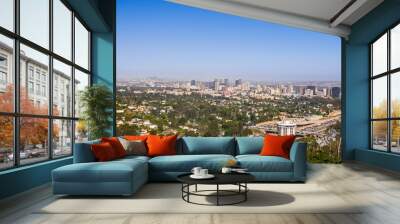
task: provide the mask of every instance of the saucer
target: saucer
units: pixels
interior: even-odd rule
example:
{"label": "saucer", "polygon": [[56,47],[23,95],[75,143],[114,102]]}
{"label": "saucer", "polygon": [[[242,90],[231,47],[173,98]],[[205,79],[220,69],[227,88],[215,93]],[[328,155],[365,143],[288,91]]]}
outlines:
{"label": "saucer", "polygon": [[215,176],[211,174],[203,175],[196,175],[192,174],[191,176],[190,174],[190,178],[195,179],[211,179],[215,177]]}

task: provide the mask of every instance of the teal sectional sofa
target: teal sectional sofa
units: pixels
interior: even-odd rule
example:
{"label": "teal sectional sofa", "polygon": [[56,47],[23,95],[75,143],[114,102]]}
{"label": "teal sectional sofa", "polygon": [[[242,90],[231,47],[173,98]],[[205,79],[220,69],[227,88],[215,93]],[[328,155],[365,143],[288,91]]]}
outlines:
{"label": "teal sectional sofa", "polygon": [[230,160],[236,160],[241,167],[246,169],[256,177],[256,181],[263,182],[304,182],[306,178],[306,143],[296,142],[291,146],[290,159],[272,156],[258,156],[263,145],[263,137],[184,137],[177,140],[177,155],[152,157],[140,156],[129,156],[121,159],[105,162],[96,162],[90,146],[99,142],[95,141],[75,144],[74,163],[69,165],[58,168],[52,171],[52,184],[54,194],[81,195],[132,195],[142,186],[149,181],[153,182],[176,181],[176,177],[181,174],[190,172],[193,167],[199,166],[208,169],[212,172],[217,172]]}

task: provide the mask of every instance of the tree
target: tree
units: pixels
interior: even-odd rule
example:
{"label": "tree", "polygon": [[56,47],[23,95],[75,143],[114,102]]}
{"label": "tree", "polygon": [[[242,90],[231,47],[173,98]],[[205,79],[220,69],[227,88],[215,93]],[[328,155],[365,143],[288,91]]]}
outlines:
{"label": "tree", "polygon": [[[20,118],[20,148],[24,149],[26,145],[33,145],[33,147],[38,144],[46,145],[48,138],[48,119],[44,118],[38,118],[26,117],[24,116]],[[6,148],[13,148],[13,118],[10,116],[0,116],[0,146]],[[35,105],[29,98],[29,96],[24,87],[20,87],[20,107],[23,114],[48,114],[48,107],[42,105]],[[13,85],[8,85],[4,94],[0,94],[0,105],[1,111],[8,112],[13,112],[14,102],[14,90]],[[53,129],[53,138],[57,138],[59,134],[59,128],[55,125]],[[55,113],[59,113],[56,110]]]}
{"label": "tree", "polygon": [[113,96],[111,92],[107,86],[97,84],[90,87],[86,87],[84,91],[81,93],[80,100],[80,105],[83,109],[83,119],[87,125],[89,133],[89,139],[95,139],[110,135],[109,130],[112,125],[112,119]]}

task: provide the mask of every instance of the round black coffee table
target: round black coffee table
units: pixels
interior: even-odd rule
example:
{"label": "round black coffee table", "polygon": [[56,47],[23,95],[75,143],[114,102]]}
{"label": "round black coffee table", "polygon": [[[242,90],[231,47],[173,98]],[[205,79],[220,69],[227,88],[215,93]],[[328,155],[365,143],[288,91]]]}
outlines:
{"label": "round black coffee table", "polygon": [[[247,200],[247,194],[249,190],[246,184],[255,180],[254,176],[250,174],[237,173],[221,174],[223,173],[212,174],[216,176],[211,179],[194,179],[190,177],[191,173],[188,174],[185,174],[177,176],[177,180],[182,183],[182,199],[189,203],[201,205],[215,205],[219,206],[228,205],[232,205],[244,202]],[[190,200],[190,196],[216,197],[216,204],[207,204],[197,203]],[[240,196],[240,200],[229,203],[221,203],[221,197],[231,197],[234,196]],[[197,185],[215,185],[217,189],[213,190],[198,190]],[[228,190],[220,189],[220,185],[234,185],[238,186],[238,190]],[[195,190],[193,191],[190,190],[190,186],[195,186]],[[205,194],[210,192],[214,192],[216,194]]]}

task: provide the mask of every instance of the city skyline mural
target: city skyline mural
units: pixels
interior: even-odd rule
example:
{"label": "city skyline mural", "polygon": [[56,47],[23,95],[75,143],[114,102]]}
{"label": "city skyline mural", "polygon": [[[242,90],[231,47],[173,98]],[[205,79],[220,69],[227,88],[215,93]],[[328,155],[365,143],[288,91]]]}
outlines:
{"label": "city skyline mural", "polygon": [[267,133],[283,135],[296,134],[299,140],[309,143],[309,162],[340,162],[341,139],[340,134],[341,121],[340,38],[327,35],[189,7],[162,1],[142,1],[124,2],[120,1],[118,5],[117,68],[117,134],[159,134],[164,135],[177,134],[181,136],[263,136]]}

